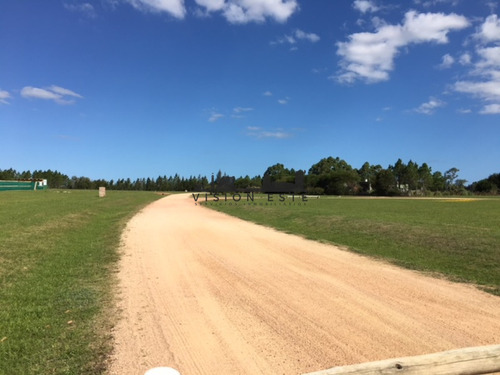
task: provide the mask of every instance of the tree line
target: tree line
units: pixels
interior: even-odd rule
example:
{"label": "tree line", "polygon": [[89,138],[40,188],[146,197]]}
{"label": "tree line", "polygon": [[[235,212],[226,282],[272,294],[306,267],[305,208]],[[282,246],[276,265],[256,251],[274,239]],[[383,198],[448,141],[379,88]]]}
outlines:
{"label": "tree line", "polygon": [[[467,181],[458,177],[459,169],[454,167],[444,172],[438,171],[433,172],[431,167],[427,163],[419,164],[411,160],[406,164],[399,158],[395,164],[384,168],[380,165],[372,165],[367,161],[359,168],[354,168],[344,160],[339,158],[328,157],[311,166],[306,175],[306,192],[312,194],[345,195],[411,196],[464,195],[473,193],[482,194],[498,194],[500,185],[500,174],[496,174],[467,186]],[[268,168],[266,173],[276,176],[276,180],[290,180],[295,171],[286,169],[281,163]]]}
{"label": "tree line", "polygon": [[[327,157],[312,165],[308,171],[301,171],[305,174],[304,183],[304,192],[309,194],[346,195],[412,196],[466,195],[471,194],[500,194],[500,173],[495,173],[486,178],[468,185],[466,180],[459,178],[459,169],[454,167],[444,172],[434,171],[427,163],[419,164],[411,160],[406,163],[399,159],[394,164],[384,168],[380,165],[372,165],[366,161],[360,168],[355,168],[339,157]],[[220,169],[217,174],[209,179],[200,175],[187,178],[177,175],[130,179],[131,178],[112,180],[99,179],[93,180],[87,177],[68,176],[57,171],[48,170],[44,171],[40,170],[19,172],[11,168],[6,170],[0,170],[0,180],[25,179],[47,179],[49,188],[76,189],[96,189],[101,186],[111,190],[174,191],[195,191],[217,189],[217,184],[228,178]],[[267,168],[262,176],[241,176],[232,180],[236,189],[243,190],[257,190],[262,188],[263,177],[267,176],[274,182],[294,182],[297,170],[286,168],[283,164],[277,163]]]}
{"label": "tree line", "polygon": [[0,170],[0,180],[35,179],[47,179],[48,188],[65,189],[96,189],[103,186],[112,190],[132,190],[155,191],[192,191],[196,189],[200,186],[208,186],[208,180],[203,176],[185,178],[181,177],[177,174],[169,177],[165,176],[160,176],[156,178],[138,178],[132,181],[130,178],[113,180],[97,179],[93,180],[87,177],[70,176],[56,171],[48,170],[44,171],[40,170],[19,172],[11,168],[6,170]]}

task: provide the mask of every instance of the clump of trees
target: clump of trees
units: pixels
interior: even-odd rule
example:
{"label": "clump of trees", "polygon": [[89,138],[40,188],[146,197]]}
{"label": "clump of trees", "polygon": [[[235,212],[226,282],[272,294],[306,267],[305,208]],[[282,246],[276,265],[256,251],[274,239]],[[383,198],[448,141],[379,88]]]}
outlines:
{"label": "clump of trees", "polygon": [[[443,173],[439,171],[433,172],[431,167],[425,163],[420,165],[412,160],[405,163],[400,159],[386,168],[366,162],[359,168],[355,168],[339,157],[326,157],[312,165],[305,173],[305,192],[309,194],[401,196],[430,196],[480,194],[500,194],[500,172],[466,186],[467,181],[459,178],[459,169],[453,167]],[[167,177],[166,175],[155,178],[147,178],[108,180],[101,179],[93,180],[87,177],[70,177],[57,171],[48,170],[44,171],[39,170],[18,172],[12,168],[7,170],[0,170],[0,180],[40,178],[47,179],[50,188],[78,189],[97,189],[100,185],[112,190],[176,191],[195,191],[206,190],[228,181],[228,177],[219,170],[216,176],[211,176],[210,183],[206,176],[192,176],[185,178],[177,174]],[[263,176],[247,176],[230,179],[236,190],[256,190],[262,187],[263,177],[270,178],[271,181],[291,183],[295,182],[296,170],[287,168],[279,162],[267,168]]]}
{"label": "clump of trees", "polygon": [[[433,173],[431,167],[425,163],[421,165],[411,160],[406,164],[399,158],[395,164],[384,168],[380,165],[371,165],[367,161],[358,169],[354,168],[344,160],[339,158],[328,157],[311,166],[306,176],[306,192],[312,194],[347,195],[414,196],[443,195],[459,195],[470,194],[465,185],[467,181],[458,178],[458,168],[452,168],[444,173],[437,171]],[[279,175],[289,179],[294,172],[285,168],[280,163],[269,167],[265,174],[280,171]]]}
{"label": "clump of trees", "polygon": [[487,179],[483,179],[474,183],[470,185],[469,189],[473,192],[479,194],[496,194],[500,193],[500,173],[491,174]]}

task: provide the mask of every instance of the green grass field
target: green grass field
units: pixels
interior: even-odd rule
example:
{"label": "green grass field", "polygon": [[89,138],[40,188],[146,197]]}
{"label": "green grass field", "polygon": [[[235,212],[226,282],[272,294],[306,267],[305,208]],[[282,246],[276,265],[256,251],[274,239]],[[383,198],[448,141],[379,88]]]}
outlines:
{"label": "green grass field", "polygon": [[297,200],[292,206],[291,199],[287,199],[284,205],[278,203],[278,196],[274,194],[274,204],[266,205],[266,196],[254,199],[257,205],[247,205],[244,198],[238,205],[231,201],[208,204],[208,207],[248,220],[287,232],[301,235],[307,238],[345,246],[354,251],[371,256],[382,258],[404,267],[432,273],[438,277],[443,275],[451,280],[472,283],[494,294],[500,295],[500,199],[403,199],[343,198],[323,197],[318,199],[310,198],[306,204],[299,204]]}
{"label": "green grass field", "polygon": [[131,192],[109,192],[105,198],[98,198],[98,191],[74,191],[62,192],[51,190],[34,192],[0,192],[0,374],[98,374],[104,371],[106,358],[111,348],[110,337],[114,319],[114,304],[112,290],[118,257],[119,236],[127,220],[140,208],[159,197],[151,193]]}

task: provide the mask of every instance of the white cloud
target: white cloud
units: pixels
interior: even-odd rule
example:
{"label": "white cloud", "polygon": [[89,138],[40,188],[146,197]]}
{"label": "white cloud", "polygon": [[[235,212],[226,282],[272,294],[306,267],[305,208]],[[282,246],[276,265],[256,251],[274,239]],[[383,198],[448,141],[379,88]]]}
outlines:
{"label": "white cloud", "polygon": [[414,3],[420,5],[420,4],[425,7],[428,7],[438,5],[442,3],[448,3],[453,6],[454,6],[458,5],[459,1],[460,0],[429,0],[425,1],[419,0],[414,0]]}
{"label": "white cloud", "polygon": [[263,96],[272,96],[273,95],[271,91],[265,91],[263,94]]}
{"label": "white cloud", "polygon": [[219,11],[223,9],[225,5],[225,0],[195,0],[198,5],[203,7],[209,12]]}
{"label": "white cloud", "polygon": [[0,88],[0,103],[5,104],[11,104],[6,100],[9,99],[11,97],[9,92],[4,90],[1,90]]}
{"label": "white cloud", "polygon": [[247,107],[237,107],[233,109],[233,112],[236,113],[249,112],[254,110],[253,108]]}
{"label": "white cloud", "polygon": [[54,100],[58,104],[64,105],[67,104],[73,104],[75,99],[67,99],[68,96],[75,98],[82,98],[82,96],[73,91],[57,86],[53,85],[46,89],[39,88],[28,86],[24,87],[21,91],[21,96],[25,98],[30,98],[48,100]]}
{"label": "white cloud", "polygon": [[[285,35],[282,37],[278,38],[270,43],[271,45],[280,44],[284,44],[286,43],[294,45],[299,41],[304,40],[302,41],[307,41],[313,43],[317,43],[320,39],[320,38],[317,34],[313,33],[308,33],[303,31],[299,29],[296,29],[292,35]],[[293,48],[296,49],[298,48]]]}
{"label": "white cloud", "polygon": [[376,17],[372,17],[371,21],[374,28],[377,29],[378,29],[386,25],[387,25],[386,21],[380,18],[375,16]]}
{"label": "white cloud", "polygon": [[58,86],[52,85],[50,88],[50,90],[54,92],[63,96],[71,96],[79,98],[82,98],[82,96],[72,91]]}
{"label": "white cloud", "polygon": [[495,47],[491,47],[479,48],[476,52],[483,58],[479,63],[478,61],[477,67],[482,68],[491,67],[495,67],[500,68],[500,46]]}
{"label": "white cloud", "polygon": [[498,7],[498,3],[494,2],[497,0],[493,1],[489,1],[488,3],[487,1],[485,5],[489,7],[491,12],[495,12],[497,7]]}
{"label": "white cloud", "polygon": [[286,105],[288,103],[288,99],[279,99],[278,102],[279,104]]}
{"label": "white cloud", "polygon": [[295,12],[299,9],[298,0],[195,0],[198,6],[202,8],[207,12],[221,12],[228,22],[238,24],[242,24],[252,22],[263,22],[268,18],[273,19],[279,22],[284,22]]}
{"label": "white cloud", "polygon": [[315,43],[319,41],[321,39],[320,38],[317,34],[313,33],[307,33],[299,29],[298,28],[295,32],[295,35],[297,39],[311,41],[309,42]]}
{"label": "white cloud", "polygon": [[120,1],[124,1],[122,0],[101,0],[101,5],[105,8],[112,10],[116,10],[119,5]]}
{"label": "white cloud", "polygon": [[76,4],[72,4],[64,3],[63,5],[65,9],[66,9],[72,12],[78,12],[89,18],[94,18],[97,16],[94,7],[90,3]]}
{"label": "white cloud", "polygon": [[281,131],[269,132],[271,131],[264,131],[260,133],[260,138],[274,138],[281,139],[288,138],[292,136],[290,133],[288,133]]}
{"label": "white cloud", "polygon": [[415,112],[423,114],[430,115],[434,113],[437,109],[438,108],[443,107],[446,103],[443,102],[438,99],[434,98],[431,97],[429,101],[420,105],[419,107],[414,110]]}
{"label": "white cloud", "polygon": [[356,25],[360,27],[364,27],[362,26],[365,25],[366,21],[363,19],[360,18],[356,20]]}
{"label": "white cloud", "polygon": [[394,60],[400,49],[408,45],[427,42],[448,43],[447,34],[453,30],[458,30],[468,27],[469,23],[465,17],[456,14],[430,13],[420,14],[414,11],[410,11],[405,14],[403,25],[381,25],[374,33],[366,32],[357,33],[349,35],[349,41],[337,43],[337,53],[341,58],[341,70],[337,77],[338,81],[345,83],[352,83],[357,80],[362,80],[371,83],[388,80],[390,71],[394,69]]}
{"label": "white cloud", "polygon": [[250,126],[246,128],[248,129],[247,135],[253,137],[261,139],[266,138],[284,139],[292,137],[292,134],[279,129],[275,131],[270,131],[263,129],[259,127],[251,126]]}
{"label": "white cloud", "polygon": [[168,13],[177,18],[182,19],[186,16],[186,10],[184,4],[184,0],[125,0],[129,3],[134,7],[142,11],[159,12],[164,12]]}
{"label": "white cloud", "polygon": [[468,93],[489,101],[496,100],[500,100],[500,80],[491,80],[489,81],[476,82],[470,81],[459,81],[455,83],[454,87],[456,91],[464,93]]}
{"label": "white cloud", "polygon": [[341,56],[341,73],[338,78],[342,82],[352,82],[358,79],[363,79],[369,82],[374,82],[386,80],[389,78],[388,72],[393,69],[393,60],[399,47],[405,45],[401,39],[401,32],[399,28],[394,26],[384,26],[375,33],[360,33],[352,34],[349,38],[349,42],[341,42],[337,44],[338,48],[337,54]]}
{"label": "white cloud", "polygon": [[208,120],[210,122],[215,122],[224,117],[224,115],[219,113],[213,112],[212,113]]}
{"label": "white cloud", "polygon": [[275,40],[270,42],[271,45],[282,44],[288,43],[289,44],[293,44],[297,43],[296,39],[293,36],[289,35],[285,35],[282,37],[280,37]]}
{"label": "white cloud", "polygon": [[494,14],[487,17],[485,21],[481,26],[479,30],[475,35],[478,38],[486,42],[500,41],[500,20],[496,14]]}
{"label": "white cloud", "polygon": [[21,91],[21,96],[28,98],[46,99],[51,100],[56,100],[61,98],[61,95],[55,93],[47,90],[33,87],[29,86],[25,86]]}
{"label": "white cloud", "polygon": [[442,63],[438,66],[443,69],[449,68],[454,64],[455,60],[450,54],[445,54],[442,58]]}
{"label": "white cloud", "polygon": [[459,60],[460,64],[464,65],[468,65],[471,64],[472,58],[470,54],[469,53],[465,53],[461,55]]}
{"label": "white cloud", "polygon": [[484,108],[479,112],[482,114],[500,114],[500,104],[491,104],[484,106]]}
{"label": "white cloud", "polygon": [[369,12],[375,12],[379,10],[379,7],[375,5],[373,1],[367,0],[355,0],[353,4],[353,7],[357,10],[364,14],[364,13]]}
{"label": "white cloud", "polygon": [[[477,97],[485,102],[483,109],[479,112],[482,114],[499,114],[500,90],[500,47],[497,42],[500,41],[500,23],[496,15],[492,15],[487,17],[474,36],[474,39],[479,41],[475,51],[478,58],[473,64],[470,54],[466,60],[470,66],[470,72],[471,79],[458,81],[453,86],[455,91],[472,95]],[[495,46],[488,46],[487,43],[493,43]]]}
{"label": "white cloud", "polygon": [[458,109],[457,112],[463,114],[468,114],[472,113],[472,110],[470,109]]}
{"label": "white cloud", "polygon": [[469,26],[468,20],[463,16],[452,13],[453,14],[446,15],[442,13],[431,13],[419,14],[414,11],[408,11],[405,16],[405,21],[403,26],[404,30],[408,35],[406,37],[409,43],[433,42],[442,43],[447,43],[448,41],[447,35],[449,31],[463,29]]}

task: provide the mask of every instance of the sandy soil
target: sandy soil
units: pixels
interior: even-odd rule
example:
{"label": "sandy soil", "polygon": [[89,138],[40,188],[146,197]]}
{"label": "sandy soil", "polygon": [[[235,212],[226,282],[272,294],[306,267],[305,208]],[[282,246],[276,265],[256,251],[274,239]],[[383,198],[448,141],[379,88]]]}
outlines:
{"label": "sandy soil", "polygon": [[123,237],[123,254],[119,276],[121,316],[115,332],[115,352],[111,366],[111,374],[143,374],[149,368],[160,366],[175,367],[182,375],[287,374],[298,374],[343,365],[402,356],[416,355],[464,347],[500,343],[500,298],[481,292],[470,286],[439,280],[347,252],[333,246],[318,243],[253,224],[195,205],[191,195],[173,195],[151,204],[129,222]]}

